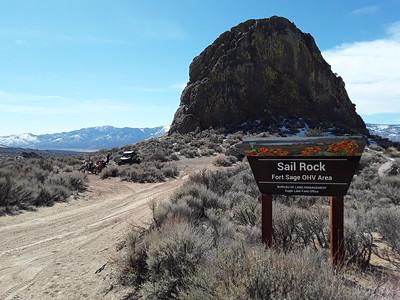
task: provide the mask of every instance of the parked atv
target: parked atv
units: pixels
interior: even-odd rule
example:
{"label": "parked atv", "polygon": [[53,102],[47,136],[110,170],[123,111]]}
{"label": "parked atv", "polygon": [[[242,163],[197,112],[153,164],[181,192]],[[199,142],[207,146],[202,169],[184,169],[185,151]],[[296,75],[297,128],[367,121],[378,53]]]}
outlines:
{"label": "parked atv", "polygon": [[140,159],[135,151],[124,151],[121,157],[117,160],[118,165],[129,164],[138,164],[140,163]]}

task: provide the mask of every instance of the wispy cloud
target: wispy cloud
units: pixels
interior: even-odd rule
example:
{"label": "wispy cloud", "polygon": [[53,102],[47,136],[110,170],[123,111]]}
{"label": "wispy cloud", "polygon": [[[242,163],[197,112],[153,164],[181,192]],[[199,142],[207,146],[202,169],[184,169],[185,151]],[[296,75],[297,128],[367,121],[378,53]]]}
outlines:
{"label": "wispy cloud", "polygon": [[146,39],[155,40],[162,40],[160,41],[169,40],[175,41],[178,40],[182,40],[186,39],[189,35],[188,34],[182,25],[172,20],[152,19],[153,20],[134,18],[136,19],[129,19],[125,20],[125,25],[130,31],[134,36]]}
{"label": "wispy cloud", "polygon": [[133,101],[118,99],[102,98],[90,99],[72,98],[60,96],[48,95],[38,95],[22,93],[12,93],[4,91],[0,91],[0,113],[28,114],[33,115],[54,115],[77,116],[87,114],[85,115],[116,113],[121,112],[125,113],[129,112],[136,113],[150,111],[158,109],[158,107],[154,105],[138,105]]}
{"label": "wispy cloud", "polygon": [[387,25],[386,28],[386,33],[394,39],[400,41],[400,21],[398,21]]}
{"label": "wispy cloud", "polygon": [[130,42],[124,40],[103,36],[99,36],[88,34],[74,34],[58,32],[53,32],[49,29],[43,30],[35,30],[27,28],[4,28],[0,28],[0,37],[4,39],[8,39],[13,41],[18,46],[34,44],[65,43],[74,44],[81,44],[108,45],[117,45],[126,44]]}
{"label": "wispy cloud", "polygon": [[181,91],[186,87],[187,83],[183,82],[179,82],[181,83],[176,83],[169,86],[170,89],[180,90]]}
{"label": "wispy cloud", "polygon": [[182,91],[186,86],[186,82],[178,82],[169,85],[159,86],[127,86],[121,87],[125,90],[146,93],[162,93],[174,91]]}
{"label": "wispy cloud", "polygon": [[357,104],[357,111],[363,114],[371,114],[393,112],[400,112],[400,62],[399,58],[400,48],[400,23],[398,22],[389,25],[386,29],[386,37],[380,39],[369,41],[363,41],[341,45],[333,49],[323,52],[323,56],[331,65],[333,70],[339,74],[344,80],[346,84],[346,88],[352,101]]}
{"label": "wispy cloud", "polygon": [[352,15],[356,15],[359,16],[364,15],[368,15],[376,13],[379,9],[379,6],[377,5],[370,5],[372,6],[367,6],[356,9],[351,12]]}

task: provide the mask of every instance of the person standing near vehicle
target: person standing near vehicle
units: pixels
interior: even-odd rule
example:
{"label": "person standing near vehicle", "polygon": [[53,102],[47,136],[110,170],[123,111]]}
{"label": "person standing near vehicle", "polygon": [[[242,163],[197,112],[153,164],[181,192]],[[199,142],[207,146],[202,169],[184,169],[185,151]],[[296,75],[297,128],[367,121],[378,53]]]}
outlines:
{"label": "person standing near vehicle", "polygon": [[93,162],[90,156],[89,159],[88,168],[91,173],[93,173]]}
{"label": "person standing near vehicle", "polygon": [[106,162],[107,166],[110,160],[111,154],[112,153],[108,152],[106,158]]}

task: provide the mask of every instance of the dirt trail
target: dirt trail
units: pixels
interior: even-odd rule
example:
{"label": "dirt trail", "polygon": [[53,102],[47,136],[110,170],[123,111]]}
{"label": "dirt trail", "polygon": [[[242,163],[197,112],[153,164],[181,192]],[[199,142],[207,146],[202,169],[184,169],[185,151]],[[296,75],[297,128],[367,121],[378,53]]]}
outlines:
{"label": "dirt trail", "polygon": [[210,166],[210,157],[178,162],[183,172],[180,178],[161,183],[141,184],[122,182],[118,179],[100,180],[94,176],[90,176],[90,188],[79,199],[46,208],[41,208],[34,212],[28,212],[15,216],[0,217],[0,299],[114,299],[119,297],[114,291],[106,293],[112,287],[106,279],[103,272],[95,272],[116,257],[117,253],[116,245],[124,240],[126,233],[133,224],[143,224],[149,220],[150,214],[149,204],[153,199],[164,200],[183,183],[188,173]]}

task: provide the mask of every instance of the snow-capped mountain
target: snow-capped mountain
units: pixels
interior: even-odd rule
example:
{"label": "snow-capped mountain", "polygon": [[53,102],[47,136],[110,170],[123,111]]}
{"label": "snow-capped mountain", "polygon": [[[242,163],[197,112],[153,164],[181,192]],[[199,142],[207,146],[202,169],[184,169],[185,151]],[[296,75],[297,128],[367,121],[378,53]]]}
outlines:
{"label": "snow-capped mountain", "polygon": [[382,137],[387,138],[392,141],[396,142],[400,142],[400,125],[394,125],[374,124],[366,124],[368,129],[372,135],[378,135]]}
{"label": "snow-capped mountain", "polygon": [[0,145],[7,147],[54,150],[67,150],[86,151],[112,148],[135,143],[147,139],[161,136],[168,132],[169,126],[163,126],[151,128],[118,128],[110,126],[85,128],[78,130],[66,132],[50,134],[36,135],[28,133],[17,135],[4,136],[0,137]]}

